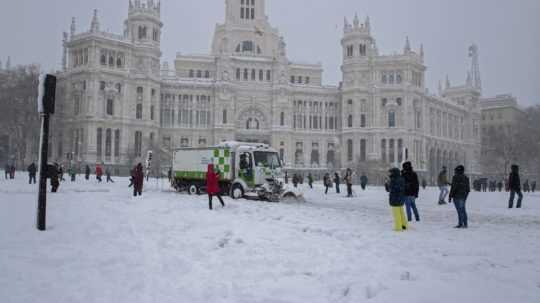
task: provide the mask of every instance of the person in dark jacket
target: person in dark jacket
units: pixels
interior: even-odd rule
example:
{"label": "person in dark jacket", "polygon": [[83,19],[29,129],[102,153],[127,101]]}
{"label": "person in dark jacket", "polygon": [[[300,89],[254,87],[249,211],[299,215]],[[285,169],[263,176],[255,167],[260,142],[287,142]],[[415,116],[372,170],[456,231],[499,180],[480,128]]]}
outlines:
{"label": "person in dark jacket", "polygon": [[59,166],[56,162],[52,165],[48,165],[47,168],[47,175],[50,179],[51,189],[52,194],[57,192],[60,185],[60,181]]}
{"label": "person in dark jacket", "polygon": [[367,186],[368,182],[368,178],[364,173],[360,178],[360,183],[362,190],[365,190]]}
{"label": "person in dark jacket", "polygon": [[136,167],[132,170],[133,188],[133,194],[136,198],[137,194],[138,196],[142,196],[144,177],[143,167],[141,163],[138,163]]}
{"label": "person in dark jacket", "polygon": [[536,181],[532,181],[531,184],[531,191],[534,193],[536,189]]}
{"label": "person in dark jacket", "polygon": [[63,166],[59,165],[58,169],[59,173],[59,177],[60,181],[63,181],[61,182],[65,181],[64,176],[63,178],[64,174],[64,170]]}
{"label": "person in dark jacket", "polygon": [[296,188],[298,187],[299,180],[299,176],[297,174],[293,174],[292,179],[293,186]]}
{"label": "person in dark jacket", "polygon": [[517,165],[512,165],[511,168],[511,172],[509,176],[508,183],[509,189],[510,191],[509,208],[513,208],[513,204],[515,195],[518,194],[517,208],[521,208],[522,205],[523,195],[521,191],[521,185],[519,173],[519,166]]}
{"label": "person in dark jacket", "polygon": [[107,167],[105,172],[106,176],[106,181],[107,183],[112,182],[110,183],[115,183],[113,179],[111,177],[111,172],[109,167]]}
{"label": "person in dark jacket", "polygon": [[71,182],[75,182],[76,180],[77,170],[75,166],[76,165],[71,165],[69,169],[68,168],[68,173],[71,179]]}
{"label": "person in dark jacket", "polygon": [[455,168],[455,174],[452,179],[451,188],[449,195],[449,202],[453,202],[455,206],[458,216],[458,224],[455,228],[468,228],[468,219],[466,209],[466,201],[470,192],[470,187],[469,178],[465,174],[465,167],[461,165]]}
{"label": "person in dark jacket", "polygon": [[213,208],[212,204],[212,200],[213,196],[216,196],[220,202],[223,208],[225,206],[224,202],[220,194],[221,190],[219,186],[219,177],[220,179],[219,173],[214,171],[214,165],[212,164],[208,164],[206,178],[206,189],[208,194],[209,202],[209,209],[212,210]]}
{"label": "person in dark jacket", "polygon": [[394,230],[400,232],[407,229],[407,222],[403,208],[404,203],[405,183],[404,178],[400,175],[400,171],[398,168],[394,168],[389,171],[390,175],[388,180],[385,185],[386,190],[389,192],[389,203],[392,208],[392,212],[394,220]]}
{"label": "person in dark jacket", "polygon": [[335,172],[334,175],[334,181],[333,179],[336,189],[336,193],[339,194],[340,192],[340,176],[338,172]]}
{"label": "person in dark jacket", "polygon": [[503,184],[503,182],[502,181],[498,181],[497,186],[499,192],[502,192]]}
{"label": "person in dark jacket", "polygon": [[419,191],[419,183],[417,174],[414,171],[411,162],[404,162],[401,174],[405,182],[404,200],[406,207],[407,218],[409,222],[412,221],[411,209],[414,214],[416,222],[420,221],[420,218],[415,201],[418,197]]}
{"label": "person in dark jacket", "polygon": [[87,180],[89,180],[91,170],[89,165],[86,165],[85,170],[85,180],[89,181]]}
{"label": "person in dark jacket", "polygon": [[5,168],[5,178],[6,180],[10,178],[9,177],[11,172],[11,166],[8,164],[6,164],[4,170]]}
{"label": "person in dark jacket", "polygon": [[173,178],[172,177],[172,168],[169,168],[167,174],[169,182],[170,183],[172,183]]}
{"label": "person in dark jacket", "polygon": [[345,183],[347,188],[347,197],[352,198],[353,196],[352,188],[353,178],[353,173],[351,169],[349,168],[348,168],[345,175],[344,180]]}
{"label": "person in dark jacket", "polygon": [[427,182],[425,178],[423,178],[422,181],[422,188],[425,190],[427,186]]}
{"label": "person in dark jacket", "polygon": [[331,179],[329,173],[326,173],[323,178],[323,182],[325,187],[325,194],[328,194],[328,190],[331,186]]}
{"label": "person in dark jacket", "polygon": [[27,169],[29,176],[29,184],[36,184],[36,180],[37,168],[35,163],[33,163],[29,165]]}

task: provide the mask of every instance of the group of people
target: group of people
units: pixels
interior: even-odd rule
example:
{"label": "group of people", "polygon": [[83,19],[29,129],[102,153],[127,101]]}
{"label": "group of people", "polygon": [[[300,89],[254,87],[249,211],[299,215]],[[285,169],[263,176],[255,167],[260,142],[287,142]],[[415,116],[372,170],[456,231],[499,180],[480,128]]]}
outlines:
{"label": "group of people", "polygon": [[5,179],[14,179],[15,177],[16,167],[13,165],[9,165],[11,164],[6,163],[4,170],[5,174]]}
{"label": "group of people", "polygon": [[[482,179],[477,179],[473,181],[473,187],[475,191],[482,192],[501,192],[503,191],[510,192],[509,180],[490,180],[487,178],[480,178]],[[537,183],[534,181],[529,182],[527,179],[522,186],[523,192],[535,192]]]}
{"label": "group of people", "polygon": [[[419,223],[420,217],[416,203],[418,197],[420,185],[417,175],[412,166],[411,162],[404,162],[401,172],[398,168],[394,168],[389,171],[390,175],[385,187],[389,194],[389,203],[392,208],[392,212],[394,219],[394,230],[401,231],[407,230],[408,224],[413,219],[412,215],[414,214],[414,219]],[[449,197],[449,203],[454,203],[458,217],[458,224],[455,228],[468,228],[468,219],[465,205],[470,191],[470,184],[469,179],[465,174],[465,167],[461,165],[455,168],[453,177],[451,183],[448,182],[446,176],[446,167],[444,167],[439,176],[438,181],[440,189],[439,204],[446,204],[445,199],[447,194]],[[405,205],[407,217],[405,215],[403,207]],[[450,184],[450,191],[446,188]]]}
{"label": "group of people", "polygon": [[[347,189],[347,197],[352,198],[353,196],[353,192],[352,187],[355,174],[352,169],[348,168],[345,173],[343,180],[338,172],[333,173],[333,179],[330,174],[326,173],[323,178],[323,184],[325,187],[325,194],[328,194],[328,190],[333,186],[335,186],[336,193],[339,194],[340,192],[340,187],[342,180],[345,184]],[[363,175],[360,178],[360,183],[362,190],[366,189],[368,182],[367,176]]]}

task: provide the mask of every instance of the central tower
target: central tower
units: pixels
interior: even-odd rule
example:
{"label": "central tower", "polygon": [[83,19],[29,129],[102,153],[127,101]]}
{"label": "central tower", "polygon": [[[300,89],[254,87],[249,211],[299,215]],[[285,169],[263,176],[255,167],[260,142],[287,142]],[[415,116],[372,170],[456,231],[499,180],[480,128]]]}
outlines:
{"label": "central tower", "polygon": [[262,21],[266,21],[265,10],[265,0],[226,0],[226,24],[253,24]]}

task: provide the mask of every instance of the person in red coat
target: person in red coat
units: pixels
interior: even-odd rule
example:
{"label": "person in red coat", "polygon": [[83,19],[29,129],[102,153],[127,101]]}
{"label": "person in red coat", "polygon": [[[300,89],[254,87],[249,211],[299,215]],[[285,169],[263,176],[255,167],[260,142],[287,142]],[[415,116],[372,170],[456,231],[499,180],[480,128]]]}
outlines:
{"label": "person in red coat", "polygon": [[100,164],[96,164],[96,168],[95,172],[96,174],[96,178],[100,184],[102,182],[102,178],[103,172],[102,168]]}
{"label": "person in red coat", "polygon": [[212,164],[208,164],[208,167],[206,177],[206,186],[209,199],[209,209],[212,210],[212,200],[213,196],[217,197],[221,203],[222,207],[226,207],[225,206],[224,202],[220,194],[221,190],[219,186],[219,173],[214,172],[214,165]]}
{"label": "person in red coat", "polygon": [[142,191],[143,187],[144,177],[143,167],[141,163],[138,163],[136,167],[132,170],[132,177],[133,187],[134,191],[133,194],[136,198],[137,195],[142,196]]}

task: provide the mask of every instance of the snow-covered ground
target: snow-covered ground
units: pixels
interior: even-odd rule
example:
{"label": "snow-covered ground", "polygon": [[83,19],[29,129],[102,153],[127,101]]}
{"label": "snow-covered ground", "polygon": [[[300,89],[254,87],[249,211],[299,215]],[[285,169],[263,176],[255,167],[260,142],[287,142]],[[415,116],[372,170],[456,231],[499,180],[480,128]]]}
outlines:
{"label": "snow-covered ground", "polygon": [[26,178],[20,172],[16,181],[0,179],[0,302],[12,303],[25,302],[142,302],[243,302],[247,303],[322,302],[505,302],[540,302],[540,193],[526,195],[523,209],[507,210],[507,193],[472,193],[468,205],[470,226],[468,230],[454,230],[457,219],[453,205],[437,206],[437,189],[422,191],[418,203],[423,222],[412,224],[409,232],[394,233],[386,193],[380,188],[371,188],[364,192],[355,187],[357,198],[348,199],[334,193],[324,196],[322,186],[305,192],[307,203],[274,204],[250,201],[236,201],[226,198],[227,207],[223,209],[215,202],[215,211],[209,211],[206,196],[189,196],[169,191],[164,182],[153,180],[146,185],[143,198],[132,198],[127,179],[118,179],[116,184],[97,184],[94,180],[86,182],[79,176],[77,183],[63,182],[58,194],[48,196],[47,232],[38,232],[34,226],[36,210],[36,187],[26,184]]}

